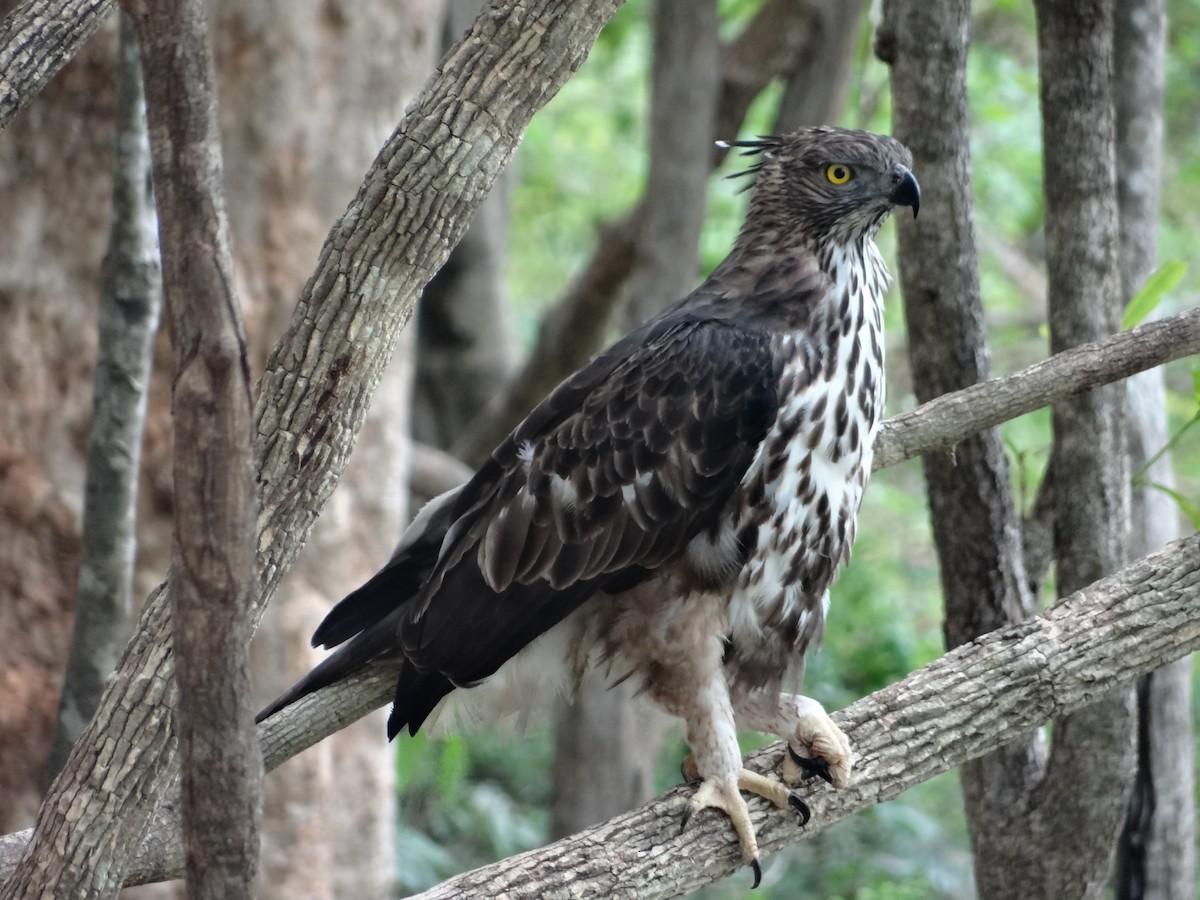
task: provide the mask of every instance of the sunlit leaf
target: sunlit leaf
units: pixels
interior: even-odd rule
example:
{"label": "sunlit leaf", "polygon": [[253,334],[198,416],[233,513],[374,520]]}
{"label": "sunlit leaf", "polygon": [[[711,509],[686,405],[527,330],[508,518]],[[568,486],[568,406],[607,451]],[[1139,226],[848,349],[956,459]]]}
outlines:
{"label": "sunlit leaf", "polygon": [[1141,323],[1159,304],[1165,295],[1180,283],[1187,270],[1187,265],[1178,259],[1165,262],[1153,273],[1148,277],[1144,285],[1131,299],[1126,307],[1121,328],[1128,330]]}
{"label": "sunlit leaf", "polygon": [[1190,521],[1194,529],[1200,530],[1200,506],[1194,501],[1174,489],[1160,483],[1152,482],[1149,486],[1162,492],[1171,498]]}

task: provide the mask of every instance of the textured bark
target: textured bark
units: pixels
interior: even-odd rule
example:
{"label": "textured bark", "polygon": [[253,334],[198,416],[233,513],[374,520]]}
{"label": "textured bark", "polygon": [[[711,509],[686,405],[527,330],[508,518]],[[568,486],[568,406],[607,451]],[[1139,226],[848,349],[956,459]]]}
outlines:
{"label": "textured bark", "polygon": [[129,628],[135,553],[136,496],[154,337],[157,330],[161,304],[161,278],[140,60],[133,25],[122,15],[116,91],[116,138],[111,229],[101,274],[98,319],[99,336],[88,441],[77,604],[55,732],[47,766],[47,779],[57,774],[98,703],[106,676],[114,669]]}
{"label": "textured bark", "polygon": [[[1138,764],[1131,799],[1118,851],[1115,893],[1120,900],[1182,900],[1193,896],[1195,881],[1195,806],[1190,661],[1184,658],[1142,678],[1138,685]],[[1122,296],[1128,300],[1156,268],[1162,148],[1164,76],[1167,26],[1165,0],[1139,0],[1114,7],[1114,70],[1124,74],[1114,82],[1117,138],[1117,160]],[[1180,536],[1180,516],[1170,495],[1148,485],[1175,486],[1170,453],[1162,455],[1133,487],[1130,555],[1139,556]],[[1131,470],[1138,471],[1169,441],[1162,373],[1154,370],[1131,378],[1127,398]]]}
{"label": "textured bark", "polygon": [[[913,149],[915,170],[921,179],[923,216],[899,226],[899,271],[903,294],[913,386],[918,400],[925,401],[987,379],[989,366],[974,230],[966,75],[970,6],[966,0],[944,0],[930,3],[894,0],[885,6],[885,22],[878,37],[892,65],[894,135]],[[944,633],[947,648],[955,648],[997,628],[1025,620],[1034,610],[1023,565],[1020,532],[1002,440],[998,429],[988,429],[957,444],[947,452],[926,454],[923,461],[945,607]],[[962,767],[962,784],[976,880],[981,898],[1020,895],[1009,882],[1032,852],[1020,821],[1044,763],[1044,744],[1034,733]]]}
{"label": "textured bark", "polygon": [[173,347],[174,490],[175,508],[172,562],[167,584],[171,598],[171,639],[179,697],[177,718],[188,897],[202,900],[252,897],[258,869],[262,766],[254,730],[248,656],[255,579],[253,541],[255,515],[251,449],[251,393],[244,325],[235,292],[225,205],[214,67],[205,0],[142,3],[131,1],[128,9],[137,26],[146,77],[146,104],[158,213],[165,311]]}
{"label": "textured bark", "polygon": [[[620,4],[614,0],[564,5],[547,1],[519,5],[494,3],[445,63],[441,73],[411,107],[404,124],[383,147],[359,194],[326,241],[318,266],[260,384],[255,423],[258,433],[260,508],[257,543],[261,593],[256,616],[303,545],[316,514],[339,477],[371,394],[419,289],[442,262],[486,190],[511,155],[529,118],[579,65],[600,28]],[[156,591],[92,722],[54,787],[21,865],[0,896],[15,896],[37,883],[62,896],[108,896],[123,882],[127,853],[139,843],[156,803],[178,769],[168,715],[174,700],[165,624],[166,597]],[[102,742],[113,750],[101,763],[90,749]]]}
{"label": "textured bark", "polygon": [[[1084,706],[1173,659],[1200,648],[1200,536],[1191,535],[1060,602],[1047,613],[990,634],[950,652],[902,680],[832,715],[849,736],[857,754],[854,781],[845,792],[816,786],[806,795],[814,816],[805,829],[796,828],[794,816],[753,798],[749,804],[763,854],[769,855],[790,844],[810,838],[859,811],[893,798],[912,786],[995,749],[1054,717]],[[605,896],[646,898],[675,896],[727,875],[743,864],[726,817],[707,813],[692,819],[685,837],[678,834],[679,816],[692,790],[682,785],[630,812],[557,843],[453,878],[420,896],[424,898]],[[268,770],[369,710],[389,702],[395,674],[381,667],[301,700],[259,727]],[[161,815],[129,876],[138,882],[170,877],[180,863],[170,818]],[[778,742],[748,757],[748,766],[761,772],[779,766],[784,746]],[[16,849],[29,836],[25,833],[0,839],[0,877],[8,870]]]}
{"label": "textured bark", "polygon": [[41,90],[99,28],[116,5],[114,0],[27,0],[10,12],[0,27],[0,130],[4,129],[15,115],[31,103]]}
{"label": "textured bark", "polygon": [[[1050,342],[1056,352],[1118,331],[1121,312],[1112,84],[1112,5],[1111,1],[1040,0],[1036,3],[1043,131]],[[1055,723],[1053,743],[1037,802],[1028,819],[1032,844],[1044,848],[1023,872],[1019,896],[1057,898],[1102,896],[1128,797],[1133,765],[1133,695],[1127,688]],[[1055,479],[1055,555],[1058,592],[1065,595],[1120,567],[1126,551],[1129,503],[1123,391],[1114,385],[1061,401],[1053,409],[1054,440],[1050,463]]]}
{"label": "textured bark", "polygon": [[875,442],[874,471],[940,449],[948,449],[975,433],[1097,386],[1108,384],[1179,358],[1200,353],[1200,310],[1189,310],[1058,354],[1009,375],[993,379],[935,399],[885,421]]}

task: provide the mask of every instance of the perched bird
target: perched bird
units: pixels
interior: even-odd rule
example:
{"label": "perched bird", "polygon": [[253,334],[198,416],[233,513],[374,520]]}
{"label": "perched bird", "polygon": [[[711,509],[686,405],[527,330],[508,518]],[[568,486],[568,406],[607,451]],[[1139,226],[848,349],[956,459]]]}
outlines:
{"label": "perched bird", "polygon": [[[507,438],[468,482],[422,508],[384,569],[334,607],[313,636],[313,644],[340,648],[261,714],[261,718],[374,662],[399,670],[388,738],[441,717],[487,720],[518,712],[548,684],[570,692],[589,666],[598,665],[614,680],[633,677],[648,698],[684,723],[691,752],[684,771],[699,782],[688,811],[714,806],[728,814],[757,884],[761,873],[756,838],[742,789],[808,816],[807,806],[793,787],[817,774],[839,788],[848,786],[853,757],[848,740],[815,700],[780,690],[800,683],[806,650],[823,634],[830,584],[851,546],[884,401],[882,303],[889,276],[872,239],[894,206],[918,210],[920,194],[908,150],[894,139],[865,132],[819,127],[735,144],[753,159],[754,191],[743,227],[730,254],[695,291],[606,350],[555,389]],[[738,728],[773,733],[788,743],[782,781],[743,769],[736,734]]]}

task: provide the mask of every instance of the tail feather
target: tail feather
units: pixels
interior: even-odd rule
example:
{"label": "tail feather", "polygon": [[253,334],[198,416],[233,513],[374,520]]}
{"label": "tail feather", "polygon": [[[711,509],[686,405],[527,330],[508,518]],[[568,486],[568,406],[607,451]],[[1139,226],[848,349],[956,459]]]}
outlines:
{"label": "tail feather", "polygon": [[390,629],[382,623],[359,634],[322,661],[307,674],[255,716],[256,723],[260,723],[269,717],[306,696],[360,671],[373,661],[394,651],[395,641]]}
{"label": "tail feather", "polygon": [[[456,488],[434,499],[423,507],[406,530],[388,563],[373,577],[334,606],[314,633],[312,643],[330,648],[343,645],[257,715],[256,722],[260,722],[303,697],[353,674],[380,657],[394,654],[398,647],[396,628],[400,611],[418,592],[434,565],[451,518],[452,508],[462,488]],[[421,675],[409,664],[403,670],[423,685],[429,682],[429,676]],[[447,681],[445,688],[437,686],[443,695],[453,688]],[[417,726],[427,713],[427,709],[416,721]],[[401,686],[407,680],[402,673]]]}

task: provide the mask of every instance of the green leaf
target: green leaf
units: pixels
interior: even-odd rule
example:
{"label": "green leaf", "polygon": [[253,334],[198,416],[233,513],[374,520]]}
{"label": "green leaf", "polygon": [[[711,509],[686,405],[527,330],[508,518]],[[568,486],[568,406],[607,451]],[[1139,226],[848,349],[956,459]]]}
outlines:
{"label": "green leaf", "polygon": [[1198,405],[1200,405],[1200,369],[1194,367],[1191,371],[1193,386],[1193,398]]}
{"label": "green leaf", "polygon": [[1169,496],[1189,519],[1194,529],[1200,530],[1200,506],[1189,498],[1169,487],[1158,483],[1150,483],[1149,487],[1156,489]]}
{"label": "green leaf", "polygon": [[1177,286],[1187,271],[1187,264],[1179,260],[1170,260],[1165,262],[1153,273],[1148,277],[1144,285],[1131,299],[1126,307],[1122,324],[1125,331],[1141,323],[1160,303],[1164,295]]}

